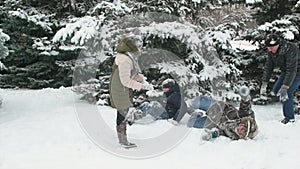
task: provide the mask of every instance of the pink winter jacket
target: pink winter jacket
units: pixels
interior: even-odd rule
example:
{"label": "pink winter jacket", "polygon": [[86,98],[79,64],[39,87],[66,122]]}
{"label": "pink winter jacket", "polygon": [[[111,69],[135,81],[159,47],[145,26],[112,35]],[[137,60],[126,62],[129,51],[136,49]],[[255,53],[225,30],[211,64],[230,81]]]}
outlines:
{"label": "pink winter jacket", "polygon": [[132,61],[128,56],[124,54],[119,53],[116,55],[115,62],[118,67],[119,71],[119,75],[121,83],[126,87],[137,90],[141,90],[142,86],[142,83],[140,83],[144,80],[144,76],[141,74],[137,72],[132,72],[132,70],[134,70]]}

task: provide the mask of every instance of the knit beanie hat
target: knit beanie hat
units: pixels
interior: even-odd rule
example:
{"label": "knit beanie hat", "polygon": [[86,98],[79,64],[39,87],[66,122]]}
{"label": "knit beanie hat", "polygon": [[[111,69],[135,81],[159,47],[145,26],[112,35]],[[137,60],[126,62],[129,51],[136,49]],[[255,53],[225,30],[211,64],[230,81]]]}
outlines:
{"label": "knit beanie hat", "polygon": [[280,37],[278,35],[274,34],[271,34],[267,36],[265,40],[265,45],[268,47],[270,47],[278,45],[280,41]]}
{"label": "knit beanie hat", "polygon": [[175,85],[175,81],[172,79],[167,79],[163,81],[162,86],[164,88],[170,88]]}

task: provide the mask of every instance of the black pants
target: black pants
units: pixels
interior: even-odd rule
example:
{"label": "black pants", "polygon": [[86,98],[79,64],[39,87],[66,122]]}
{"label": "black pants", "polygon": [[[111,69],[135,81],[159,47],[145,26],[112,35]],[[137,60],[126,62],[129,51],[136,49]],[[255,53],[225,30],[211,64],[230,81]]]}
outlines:
{"label": "black pants", "polygon": [[117,115],[116,124],[119,125],[125,120],[125,116],[127,115],[129,108],[126,109],[118,110],[117,111]]}

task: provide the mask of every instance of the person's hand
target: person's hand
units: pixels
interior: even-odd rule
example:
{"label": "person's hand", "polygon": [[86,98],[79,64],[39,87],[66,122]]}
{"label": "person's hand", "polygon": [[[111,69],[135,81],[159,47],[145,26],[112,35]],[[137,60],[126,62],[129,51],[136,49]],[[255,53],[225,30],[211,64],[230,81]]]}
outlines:
{"label": "person's hand", "polygon": [[136,108],[132,108],[131,110],[130,108],[125,117],[125,120],[129,123],[127,124],[132,125],[134,122],[134,114],[136,110],[137,112],[137,109]]}
{"label": "person's hand", "polygon": [[146,81],[143,83],[142,84],[142,89],[145,90],[154,90],[153,85],[149,83]]}
{"label": "person's hand", "polygon": [[288,95],[287,91],[288,87],[283,85],[279,90],[277,94],[277,96],[279,96],[280,101],[284,102],[285,101],[289,99],[288,96]]}
{"label": "person's hand", "polygon": [[263,82],[261,86],[260,93],[260,95],[266,95],[267,89],[267,82]]}
{"label": "person's hand", "polygon": [[202,132],[201,139],[207,141],[208,141],[219,136],[219,130],[217,128],[209,129],[205,128],[203,134]]}

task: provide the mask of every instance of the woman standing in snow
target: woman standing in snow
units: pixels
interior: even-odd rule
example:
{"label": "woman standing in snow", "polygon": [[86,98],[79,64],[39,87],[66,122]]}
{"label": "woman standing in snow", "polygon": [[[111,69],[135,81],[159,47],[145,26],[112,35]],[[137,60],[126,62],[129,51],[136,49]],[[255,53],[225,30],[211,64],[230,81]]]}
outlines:
{"label": "woman standing in snow", "polygon": [[112,107],[116,108],[117,110],[116,128],[119,141],[122,147],[129,148],[137,146],[133,143],[128,142],[127,137],[126,131],[127,127],[127,121],[126,116],[128,113],[129,109],[132,105],[133,94],[133,90],[140,90],[142,89],[147,90],[151,90],[154,88],[149,83],[145,82],[144,77],[140,72],[140,68],[137,61],[137,58],[140,53],[140,50],[142,46],[142,41],[140,37],[135,30],[131,35],[122,37],[121,41],[116,48],[117,54],[114,61],[113,68],[110,80],[110,99]]}

